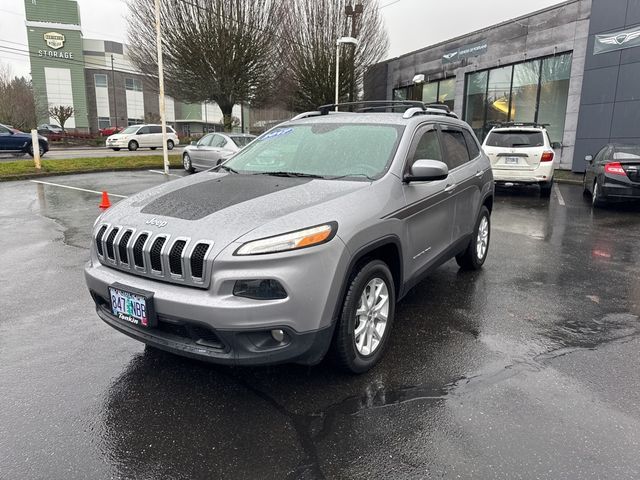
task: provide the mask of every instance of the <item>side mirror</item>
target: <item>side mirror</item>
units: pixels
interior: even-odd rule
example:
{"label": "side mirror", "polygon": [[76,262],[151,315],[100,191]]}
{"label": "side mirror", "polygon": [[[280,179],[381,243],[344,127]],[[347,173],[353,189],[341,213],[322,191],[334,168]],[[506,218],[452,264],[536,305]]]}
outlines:
{"label": "side mirror", "polygon": [[554,150],[562,148],[562,143],[560,142],[553,142],[552,141],[551,146]]}
{"label": "side mirror", "polygon": [[422,159],[420,160],[416,160],[412,166],[410,173],[405,175],[403,180],[405,183],[441,180],[448,178],[448,168],[446,164],[440,161]]}
{"label": "side mirror", "polygon": [[192,141],[191,140],[190,145],[192,145],[192,146],[197,144],[197,142],[196,141]]}
{"label": "side mirror", "polygon": [[593,156],[591,155],[587,155],[586,157],[585,155],[585,160],[590,163],[593,161]]}

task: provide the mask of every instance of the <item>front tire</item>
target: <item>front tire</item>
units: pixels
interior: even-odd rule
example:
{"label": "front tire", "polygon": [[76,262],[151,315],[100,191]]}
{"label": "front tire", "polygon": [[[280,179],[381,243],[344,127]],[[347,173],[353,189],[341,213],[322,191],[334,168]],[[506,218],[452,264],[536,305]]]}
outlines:
{"label": "front tire", "polygon": [[114,151],[119,151],[122,149],[118,147],[115,147],[111,149]]}
{"label": "front tire", "polygon": [[183,167],[185,171],[189,173],[193,173],[194,171],[190,157],[188,153],[183,154]]}
{"label": "front tire", "polygon": [[156,147],[150,147],[151,150],[155,150],[158,148]]}
{"label": "front tire", "polygon": [[482,267],[486,259],[488,252],[490,240],[490,213],[486,206],[482,206],[481,210],[474,229],[474,233],[468,246],[464,252],[456,256],[456,261],[462,270],[477,270]]}
{"label": "front tire", "polygon": [[172,140],[168,140],[167,143],[167,149],[169,150],[173,150],[174,146],[175,146],[173,141]]}
{"label": "front tire", "polygon": [[[47,152],[46,151],[44,147],[40,142],[39,145],[39,151],[40,157],[45,156],[43,155]],[[33,145],[31,143],[28,148],[27,153],[32,157],[34,157]]]}
{"label": "front tire", "polygon": [[131,151],[136,151],[139,147],[138,143],[135,141],[133,140],[129,142],[128,146],[128,150]]}
{"label": "front tire", "polygon": [[356,374],[364,373],[373,367],[381,358],[385,349],[393,323],[395,312],[395,289],[393,277],[387,265],[379,260],[372,260],[364,265],[351,276],[349,286],[344,300],[340,317],[337,324],[332,347],[332,352],[338,367],[348,372]]}

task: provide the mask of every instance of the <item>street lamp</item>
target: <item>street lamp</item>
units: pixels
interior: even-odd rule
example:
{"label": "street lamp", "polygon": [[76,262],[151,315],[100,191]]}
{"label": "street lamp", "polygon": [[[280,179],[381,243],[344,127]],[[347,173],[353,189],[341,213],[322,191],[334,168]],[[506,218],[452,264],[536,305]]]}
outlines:
{"label": "street lamp", "polygon": [[335,111],[338,111],[339,95],[339,71],[340,49],[340,45],[345,44],[352,44],[356,47],[359,43],[357,39],[352,37],[342,37],[337,40],[336,47],[336,68],[335,91],[335,105],[336,103]]}

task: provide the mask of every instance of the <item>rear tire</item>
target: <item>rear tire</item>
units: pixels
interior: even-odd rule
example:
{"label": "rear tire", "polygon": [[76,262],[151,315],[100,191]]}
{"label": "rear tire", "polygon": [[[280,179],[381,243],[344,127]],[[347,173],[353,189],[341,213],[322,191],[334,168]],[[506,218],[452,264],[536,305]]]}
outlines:
{"label": "rear tire", "polygon": [[150,147],[151,150],[155,150],[158,148],[156,147]]}
{"label": "rear tire", "polygon": [[602,196],[600,192],[600,187],[599,189],[597,178],[594,183],[592,195],[592,207],[597,208],[603,207],[606,203],[606,201]]}
{"label": "rear tire", "polygon": [[550,181],[550,182],[543,184],[540,185],[540,194],[542,198],[550,198],[553,186],[553,180]]}
{"label": "rear tire", "polygon": [[393,323],[395,312],[395,289],[393,277],[387,265],[379,260],[372,260],[362,266],[351,275],[348,289],[343,303],[340,317],[336,326],[332,347],[332,353],[335,362],[339,368],[350,373],[359,374],[368,371],[380,360],[385,350]]}
{"label": "rear tire", "polygon": [[118,147],[116,147],[111,149],[114,151],[119,151],[122,149]]}
{"label": "rear tire", "polygon": [[482,267],[486,259],[488,253],[490,241],[490,213],[486,206],[483,206],[477,219],[472,238],[464,252],[455,257],[457,262],[461,269],[466,270],[477,270]]}
{"label": "rear tire", "polygon": [[138,143],[135,141],[133,140],[129,142],[128,146],[128,150],[131,151],[136,151],[139,147]]}

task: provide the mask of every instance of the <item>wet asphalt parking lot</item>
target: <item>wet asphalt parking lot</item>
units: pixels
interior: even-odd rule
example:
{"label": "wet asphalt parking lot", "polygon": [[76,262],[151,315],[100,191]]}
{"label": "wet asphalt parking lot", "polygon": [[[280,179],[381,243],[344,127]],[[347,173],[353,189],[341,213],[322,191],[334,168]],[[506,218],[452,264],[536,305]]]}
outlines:
{"label": "wet asphalt parking lot", "polygon": [[[0,479],[170,478],[289,479],[379,478],[640,479],[640,206],[592,211],[578,186],[560,185],[549,200],[540,199],[536,189],[500,190],[495,201],[490,252],[484,269],[475,273],[460,272],[452,260],[420,284],[399,305],[390,345],[381,364],[363,376],[344,375],[323,364],[313,367],[291,365],[263,368],[233,368],[211,365],[149,350],[99,321],[84,284],[83,271],[99,197],[96,193],[27,181],[0,184],[0,262],[2,274],[0,298]],[[44,178],[49,183],[128,196],[140,190],[176,178],[142,171]]]}

